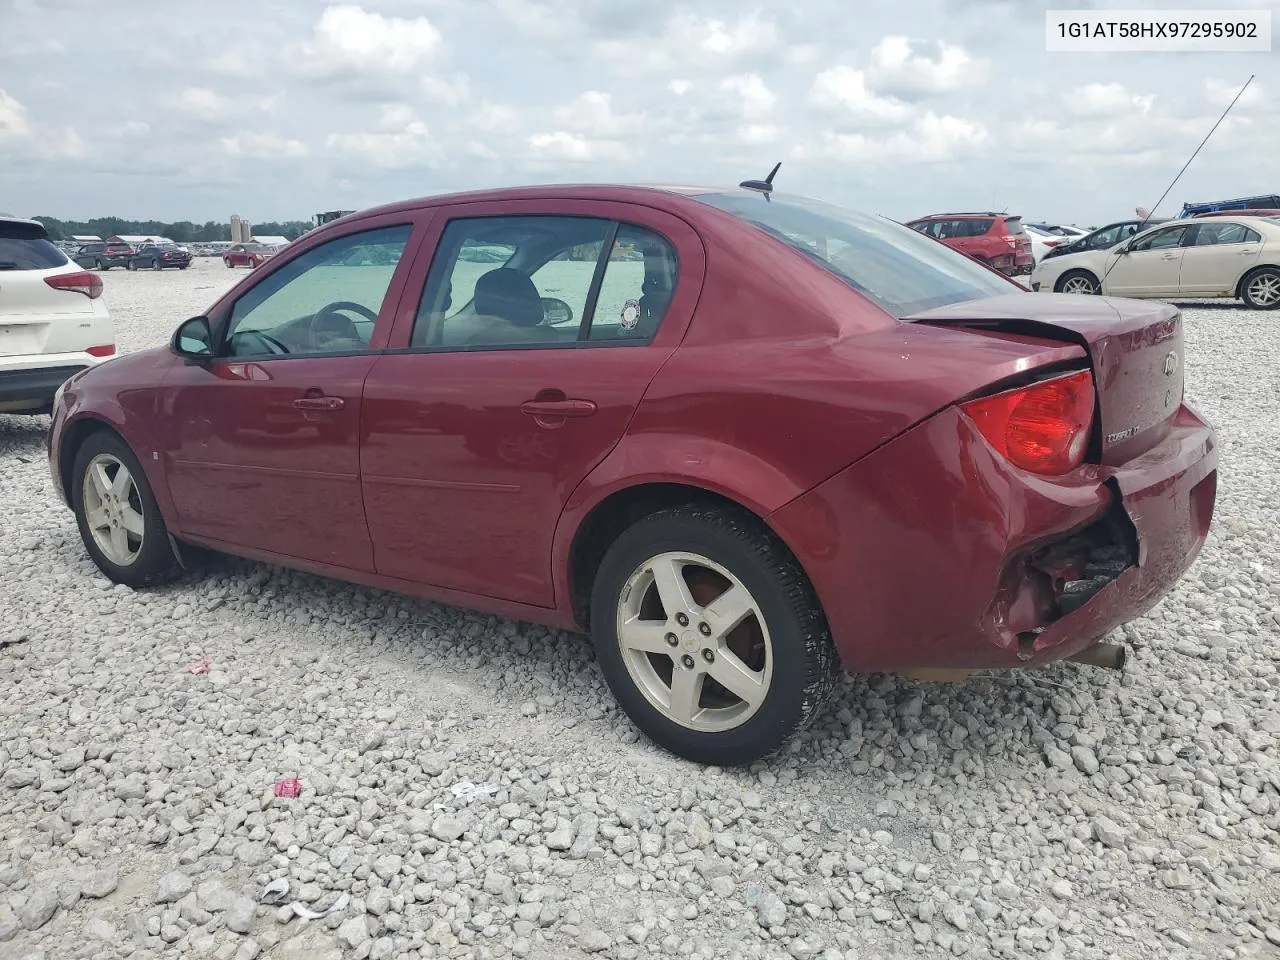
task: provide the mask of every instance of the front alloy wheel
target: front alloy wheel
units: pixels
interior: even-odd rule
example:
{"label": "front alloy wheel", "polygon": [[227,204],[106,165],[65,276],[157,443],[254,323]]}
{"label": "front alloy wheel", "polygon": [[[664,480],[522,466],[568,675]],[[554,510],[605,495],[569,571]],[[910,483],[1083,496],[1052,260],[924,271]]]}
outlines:
{"label": "front alloy wheel", "polygon": [[181,570],[160,511],[140,463],[120,436],[106,430],[99,430],[89,435],[75,453],[70,494],[82,540],[91,558],[101,571],[114,582],[139,587],[174,579]]}
{"label": "front alloy wheel", "polygon": [[141,552],[145,535],[145,523],[140,495],[132,474],[120,460],[110,453],[101,453],[92,458],[87,467],[83,494],[86,522],[95,542],[106,558],[117,565],[126,566],[136,561]]}
{"label": "front alloy wheel", "polygon": [[1273,268],[1263,268],[1248,278],[1244,285],[1243,298],[1247,305],[1256,309],[1275,309],[1280,306],[1280,272]]}
{"label": "front alloy wheel", "polygon": [[1058,288],[1058,292],[1069,294],[1092,295],[1098,294],[1100,290],[1098,282],[1092,274],[1082,270],[1070,272],[1063,278]]}

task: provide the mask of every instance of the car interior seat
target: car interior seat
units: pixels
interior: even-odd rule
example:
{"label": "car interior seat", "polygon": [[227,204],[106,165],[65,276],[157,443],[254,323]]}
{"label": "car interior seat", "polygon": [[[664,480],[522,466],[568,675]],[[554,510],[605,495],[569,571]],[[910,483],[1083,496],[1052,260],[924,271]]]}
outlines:
{"label": "car interior seat", "polygon": [[470,343],[550,342],[559,340],[555,331],[543,325],[544,313],[542,299],[531,279],[519,271],[505,266],[484,273],[476,282],[474,297],[474,307],[476,315],[494,319],[494,323],[470,338]]}

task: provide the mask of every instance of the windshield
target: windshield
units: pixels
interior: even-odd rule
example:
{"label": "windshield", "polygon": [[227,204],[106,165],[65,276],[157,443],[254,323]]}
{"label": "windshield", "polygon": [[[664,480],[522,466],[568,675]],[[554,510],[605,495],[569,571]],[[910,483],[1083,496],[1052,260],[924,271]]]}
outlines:
{"label": "windshield", "polygon": [[901,317],[938,306],[1011,293],[1020,288],[963,255],[907,227],[884,218],[866,215],[814,200],[787,195],[715,193],[698,195],[697,199],[746,220],[835,274],[894,316]]}
{"label": "windshield", "polygon": [[49,240],[43,227],[19,221],[0,221],[0,270],[44,270],[60,266],[68,262],[66,256]]}

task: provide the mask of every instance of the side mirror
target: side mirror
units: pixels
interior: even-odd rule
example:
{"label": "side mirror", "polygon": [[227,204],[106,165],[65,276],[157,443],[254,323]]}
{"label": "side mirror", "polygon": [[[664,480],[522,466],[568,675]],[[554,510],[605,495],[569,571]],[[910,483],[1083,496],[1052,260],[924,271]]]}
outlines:
{"label": "side mirror", "polygon": [[543,297],[542,302],[544,317],[544,322],[550,325],[555,325],[571,323],[575,317],[570,305],[561,299],[549,297]]}
{"label": "side mirror", "polygon": [[213,336],[208,316],[200,315],[183,322],[175,332],[171,341],[171,349],[179,356],[185,358],[188,364],[201,364],[206,363],[213,358]]}

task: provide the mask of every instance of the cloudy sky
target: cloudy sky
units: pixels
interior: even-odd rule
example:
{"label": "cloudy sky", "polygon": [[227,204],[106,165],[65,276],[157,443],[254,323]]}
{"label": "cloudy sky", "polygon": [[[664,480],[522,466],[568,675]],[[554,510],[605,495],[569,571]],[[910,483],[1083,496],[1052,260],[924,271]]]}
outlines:
{"label": "cloudy sky", "polygon": [[[1280,190],[1280,53],[1046,53],[1045,8],[1207,7],[1209,3],[1078,0],[517,0],[225,0],[160,4],[120,0],[0,0],[0,211],[78,219],[101,215],[165,219],[305,219],[319,210],[361,207],[410,196],[511,183],[627,180],[725,183],[762,175],[780,159],[779,187],[900,218],[941,210],[1004,208],[1030,217],[1096,224],[1153,204],[1248,75],[1258,78],[1161,208],[1167,214],[1186,201]],[[1230,6],[1270,8],[1280,24],[1280,0],[1233,0]]]}

